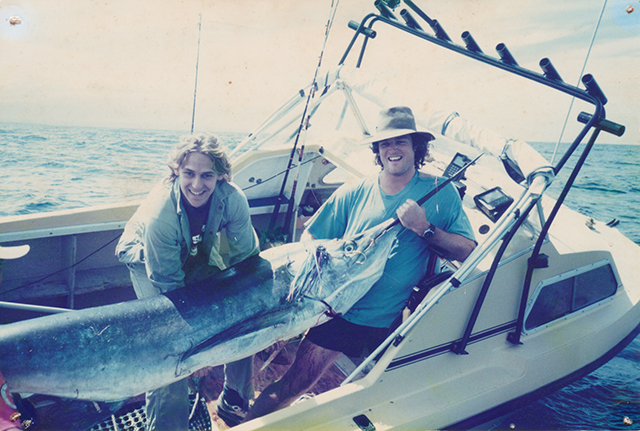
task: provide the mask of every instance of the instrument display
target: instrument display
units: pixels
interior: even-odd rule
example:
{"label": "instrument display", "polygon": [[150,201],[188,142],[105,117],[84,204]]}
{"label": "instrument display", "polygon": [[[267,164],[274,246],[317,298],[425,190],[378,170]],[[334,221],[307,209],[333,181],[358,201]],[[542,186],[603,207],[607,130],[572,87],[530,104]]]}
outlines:
{"label": "instrument display", "polygon": [[474,201],[478,209],[484,213],[489,219],[495,223],[506,210],[513,202],[513,198],[507,195],[500,187],[496,187],[479,194],[474,197]]}

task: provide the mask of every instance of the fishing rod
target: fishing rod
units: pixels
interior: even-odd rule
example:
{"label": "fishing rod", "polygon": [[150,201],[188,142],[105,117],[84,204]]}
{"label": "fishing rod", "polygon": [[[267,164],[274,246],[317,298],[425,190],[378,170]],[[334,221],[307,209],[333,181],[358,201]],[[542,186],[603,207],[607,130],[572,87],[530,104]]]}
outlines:
{"label": "fishing rod", "polygon": [[[416,202],[419,205],[421,205],[431,198],[451,182],[457,180],[463,175],[467,168],[474,164],[478,159],[484,155],[484,153],[480,153],[477,157],[469,162],[465,165],[457,172],[453,175],[449,177],[441,184],[436,183],[436,187]],[[376,240],[385,233],[400,222],[399,218],[395,216],[392,220],[387,228],[386,228],[375,237],[373,238],[372,242]]]}
{"label": "fishing rod", "polygon": [[196,106],[197,84],[198,76],[199,56],[200,48],[201,30],[202,14],[199,14],[200,20],[198,25],[199,31],[197,54],[196,68],[195,75],[195,81],[194,96],[192,113],[191,132],[193,134],[194,126],[195,112]]}
{"label": "fishing rod", "polygon": [[[269,230],[274,228],[284,196],[284,192],[288,179],[301,133],[304,127],[305,133],[308,128],[310,116],[307,115],[310,100],[315,94],[317,86],[317,77],[322,61],[328,38],[339,2],[339,0],[332,3],[330,16],[326,26],[324,42],[320,54],[319,59],[305,105],[292,150],[290,156],[285,174],[270,223]],[[300,149],[296,174],[288,204],[285,220],[284,229],[288,229],[290,224],[295,203],[295,195],[299,174],[299,169],[304,153],[304,142]]]}

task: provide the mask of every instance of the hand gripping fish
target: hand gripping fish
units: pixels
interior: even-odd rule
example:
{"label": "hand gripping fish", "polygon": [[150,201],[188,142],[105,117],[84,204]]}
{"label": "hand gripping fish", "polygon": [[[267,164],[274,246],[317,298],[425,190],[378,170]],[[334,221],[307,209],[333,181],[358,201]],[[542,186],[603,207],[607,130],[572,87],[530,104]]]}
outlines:
{"label": "hand gripping fish", "polygon": [[305,243],[295,243],[269,249],[201,282],[154,297],[42,317],[0,326],[0,367],[11,392],[44,394],[67,398],[103,401],[126,399],[184,378],[200,368],[219,365],[249,356],[278,341],[292,338],[338,314],[344,313],[367,292],[381,276],[400,226],[389,228],[389,221],[351,238],[338,240],[316,240]]}

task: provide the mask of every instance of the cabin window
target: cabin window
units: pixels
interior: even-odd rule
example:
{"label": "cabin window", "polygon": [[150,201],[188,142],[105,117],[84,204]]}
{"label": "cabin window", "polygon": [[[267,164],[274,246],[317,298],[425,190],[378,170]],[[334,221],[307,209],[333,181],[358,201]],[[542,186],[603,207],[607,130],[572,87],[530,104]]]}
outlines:
{"label": "cabin window", "polygon": [[609,261],[605,260],[572,271],[541,282],[538,286],[530,303],[525,323],[525,330],[530,330],[585,308],[597,302],[614,295],[618,287],[618,283],[612,267]]}

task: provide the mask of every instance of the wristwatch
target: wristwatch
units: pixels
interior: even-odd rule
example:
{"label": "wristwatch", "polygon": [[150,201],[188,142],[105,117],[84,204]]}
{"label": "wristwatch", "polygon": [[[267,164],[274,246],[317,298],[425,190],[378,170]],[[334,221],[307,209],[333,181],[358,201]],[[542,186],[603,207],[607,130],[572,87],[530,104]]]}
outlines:
{"label": "wristwatch", "polygon": [[428,228],[424,230],[424,231],[421,236],[421,237],[427,241],[430,241],[433,237],[435,234],[435,226],[432,224],[430,224]]}

